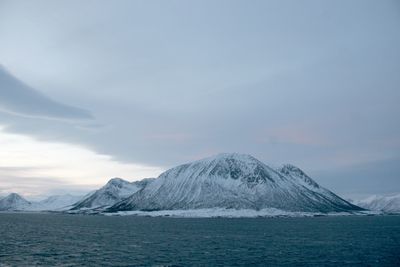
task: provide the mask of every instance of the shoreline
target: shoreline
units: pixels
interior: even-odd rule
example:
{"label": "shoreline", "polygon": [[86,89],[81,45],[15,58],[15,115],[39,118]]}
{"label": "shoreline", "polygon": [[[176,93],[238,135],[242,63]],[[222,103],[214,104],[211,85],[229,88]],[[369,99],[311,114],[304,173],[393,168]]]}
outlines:
{"label": "shoreline", "polygon": [[217,209],[203,209],[181,210],[171,210],[149,211],[122,211],[111,213],[107,213],[99,211],[73,211],[75,212],[67,211],[0,211],[0,214],[10,214],[14,213],[19,214],[49,214],[72,215],[88,215],[95,216],[118,217],[132,216],[133,217],[150,217],[157,218],[155,217],[176,218],[295,218],[330,217],[357,216],[399,216],[400,213],[390,213],[379,211],[366,211],[344,212],[332,212],[328,213],[316,212],[293,212],[274,209],[252,210],[245,210],[247,209],[239,210],[215,208]]}

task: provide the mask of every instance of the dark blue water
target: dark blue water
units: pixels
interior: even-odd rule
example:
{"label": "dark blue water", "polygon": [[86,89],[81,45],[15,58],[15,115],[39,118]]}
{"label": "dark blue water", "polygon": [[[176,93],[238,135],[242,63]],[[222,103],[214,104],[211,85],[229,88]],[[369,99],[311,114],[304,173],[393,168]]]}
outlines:
{"label": "dark blue water", "polygon": [[171,265],[186,266],[190,265],[213,266],[217,265],[230,266],[256,265],[263,266],[400,266],[400,216],[289,218],[223,219],[224,218],[204,219],[152,218],[142,217],[113,217],[49,214],[0,214],[0,266],[30,266],[41,265],[54,266],[61,265],[66,266],[85,265],[94,266]]}

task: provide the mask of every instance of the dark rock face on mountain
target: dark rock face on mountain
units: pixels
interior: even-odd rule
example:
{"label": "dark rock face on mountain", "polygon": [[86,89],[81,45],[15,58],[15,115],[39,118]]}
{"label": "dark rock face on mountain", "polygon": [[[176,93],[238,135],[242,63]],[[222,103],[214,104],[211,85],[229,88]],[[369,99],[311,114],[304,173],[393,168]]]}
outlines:
{"label": "dark rock face on mountain", "polygon": [[266,208],[274,208],[287,211],[320,212],[356,211],[362,209],[344,200],[328,190],[320,186],[296,166],[286,165],[279,169],[273,169],[249,155],[233,154],[221,154],[216,156],[175,167],[163,173],[155,180],[127,198],[117,203],[105,211],[109,212],[135,210],[166,210],[216,208],[251,209],[259,210]]}

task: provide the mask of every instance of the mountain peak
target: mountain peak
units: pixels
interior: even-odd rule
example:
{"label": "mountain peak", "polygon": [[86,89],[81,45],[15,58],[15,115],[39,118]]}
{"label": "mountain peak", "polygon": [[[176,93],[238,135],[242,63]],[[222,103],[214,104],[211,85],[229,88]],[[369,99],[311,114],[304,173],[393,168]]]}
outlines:
{"label": "mountain peak", "polygon": [[123,199],[129,196],[142,188],[152,181],[152,179],[142,180],[143,181],[129,182],[117,177],[109,180],[106,185],[95,191],[78,202],[73,205],[72,210],[87,209],[100,208],[98,207],[110,206]]}
{"label": "mountain peak", "polygon": [[18,200],[25,200],[23,197],[16,193],[10,193],[9,195],[4,198],[4,199],[8,199],[13,201]]}
{"label": "mountain peak", "polygon": [[[203,159],[204,160],[229,160],[248,161],[254,161],[254,160],[258,161],[256,158],[248,154],[234,153],[220,153],[213,156]],[[201,159],[200,161],[202,161]]]}
{"label": "mountain peak", "polygon": [[16,193],[12,193],[0,200],[0,210],[19,210],[24,209],[31,204],[30,202],[26,200],[18,194]]}
{"label": "mountain peak", "polygon": [[290,164],[285,164],[281,167],[280,171],[284,173],[296,173],[302,175],[306,175],[300,168],[294,165]]}
{"label": "mountain peak", "polygon": [[116,178],[111,178],[107,183],[106,185],[116,185],[125,184],[129,183],[129,182],[121,178],[115,177]]}
{"label": "mountain peak", "polygon": [[295,166],[291,164],[284,164],[278,171],[281,173],[285,175],[298,178],[302,180],[312,187],[319,188],[319,185],[312,179],[302,170],[296,166]]}
{"label": "mountain peak", "polygon": [[281,176],[274,170],[252,156],[247,154],[231,153],[222,153],[213,156],[178,166],[167,171],[161,176],[167,176],[182,175],[202,177],[206,176],[223,178],[228,181],[232,179],[235,180],[240,180],[246,183],[250,188],[257,184],[265,182],[270,182],[275,183]]}

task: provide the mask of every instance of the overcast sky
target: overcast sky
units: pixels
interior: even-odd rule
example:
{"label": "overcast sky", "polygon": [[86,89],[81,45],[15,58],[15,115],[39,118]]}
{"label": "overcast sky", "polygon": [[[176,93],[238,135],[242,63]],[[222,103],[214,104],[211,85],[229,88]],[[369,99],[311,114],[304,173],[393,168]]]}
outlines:
{"label": "overcast sky", "polygon": [[30,196],[67,192],[83,192],[96,188],[115,175],[130,180],[156,176],[172,166],[222,152],[234,152],[251,154],[271,166],[290,162],[300,167],[322,185],[344,196],[400,192],[400,1],[230,1],[35,1],[0,0],[0,195],[13,191]]}

